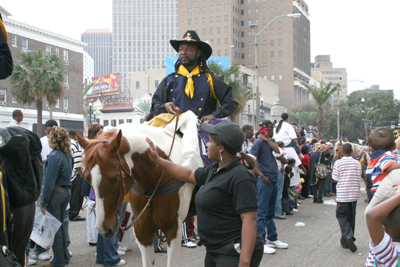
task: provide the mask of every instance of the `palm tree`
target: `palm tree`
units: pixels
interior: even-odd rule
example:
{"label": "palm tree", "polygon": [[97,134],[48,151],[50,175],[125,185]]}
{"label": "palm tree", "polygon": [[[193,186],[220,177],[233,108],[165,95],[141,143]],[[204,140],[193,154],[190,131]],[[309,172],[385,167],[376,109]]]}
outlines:
{"label": "palm tree", "polygon": [[150,113],[151,107],[151,99],[141,99],[135,106],[135,108],[133,114],[134,115],[138,115],[142,117],[140,118],[146,118],[149,113]]}
{"label": "palm tree", "polygon": [[15,93],[16,100],[24,105],[35,103],[37,110],[37,134],[42,137],[42,117],[43,101],[46,97],[50,106],[55,104],[57,100],[65,94],[65,88],[63,87],[64,75],[64,62],[58,55],[54,54],[51,55],[41,50],[36,51],[22,52],[18,55],[19,63],[14,65],[14,70],[10,78],[11,84]]}
{"label": "palm tree", "polygon": [[300,120],[299,127],[300,127],[305,124],[306,125],[311,124],[313,120],[315,117],[315,112],[303,111],[299,112],[293,112],[291,115],[297,119],[299,122]]}
{"label": "palm tree", "polygon": [[209,69],[217,76],[218,76],[227,84],[232,87],[232,92],[233,96],[237,102],[238,106],[236,110],[230,115],[233,122],[237,122],[236,117],[242,112],[245,107],[247,101],[253,98],[252,90],[247,87],[243,82],[238,79],[234,79],[234,77],[239,77],[240,71],[239,72],[240,66],[236,64],[232,65],[227,69],[223,69],[218,62],[211,61],[208,65]]}
{"label": "palm tree", "polygon": [[318,135],[318,139],[321,139],[322,124],[323,116],[323,111],[322,106],[332,95],[338,88],[336,84],[333,88],[332,86],[332,82],[329,82],[325,87],[323,81],[321,81],[319,86],[312,85],[306,84],[308,83],[301,82],[302,85],[306,87],[313,97],[318,107],[317,110],[317,123]]}

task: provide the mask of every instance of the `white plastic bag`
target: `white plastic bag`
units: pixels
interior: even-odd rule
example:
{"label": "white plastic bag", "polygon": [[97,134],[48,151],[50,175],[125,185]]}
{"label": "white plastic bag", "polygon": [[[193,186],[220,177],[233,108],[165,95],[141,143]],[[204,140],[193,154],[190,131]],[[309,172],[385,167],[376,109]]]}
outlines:
{"label": "white plastic bag", "polygon": [[53,245],[56,232],[57,232],[61,225],[60,221],[47,211],[44,215],[42,212],[36,214],[32,231],[30,238],[32,240],[43,248],[48,249]]}

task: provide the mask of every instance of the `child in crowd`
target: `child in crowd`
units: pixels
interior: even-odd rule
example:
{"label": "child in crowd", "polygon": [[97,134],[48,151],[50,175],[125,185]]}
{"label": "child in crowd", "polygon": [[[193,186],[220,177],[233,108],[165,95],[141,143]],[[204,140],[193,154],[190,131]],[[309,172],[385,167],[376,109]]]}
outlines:
{"label": "child in crowd", "polygon": [[[292,168],[292,174],[293,174],[290,181],[290,186],[289,188],[294,194],[296,190],[295,187],[300,183],[301,183],[299,170],[297,166],[296,168],[296,160],[292,158],[289,158],[288,161],[288,166],[291,166]],[[298,209],[297,198],[295,194],[290,202],[289,200],[289,210],[292,211],[298,211]]]}
{"label": "child in crowd", "polygon": [[365,264],[366,267],[379,266],[398,266],[400,262],[399,258],[400,254],[400,229],[399,225],[400,217],[400,184],[393,186],[396,190],[396,194],[389,199],[368,210],[366,214],[366,220],[369,233],[371,238],[370,245],[370,252]]}
{"label": "child in crowd", "polygon": [[293,215],[293,213],[289,211],[289,195],[290,179],[293,177],[292,168],[290,165],[287,165],[285,169],[284,179],[284,183],[283,187],[282,196],[281,203],[282,201],[282,214],[289,215]]}
{"label": "child in crowd", "polygon": [[[367,178],[367,190],[371,190],[373,198],[366,210],[370,209],[378,203],[394,194],[389,192],[391,191],[394,184],[400,183],[400,179],[399,175],[387,175],[393,170],[400,169],[400,163],[397,163],[397,159],[395,154],[392,151],[395,147],[394,137],[392,131],[387,128],[377,128],[372,131],[368,139],[371,149],[370,159],[368,165],[366,172]],[[380,188],[383,183],[382,189],[377,192],[378,188]]]}

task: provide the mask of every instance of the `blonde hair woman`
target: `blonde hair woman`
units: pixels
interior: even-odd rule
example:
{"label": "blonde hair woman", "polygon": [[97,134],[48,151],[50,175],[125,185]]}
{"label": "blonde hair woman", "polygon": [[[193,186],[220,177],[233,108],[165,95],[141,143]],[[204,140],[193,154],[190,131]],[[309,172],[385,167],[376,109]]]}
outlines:
{"label": "blonde hair woman", "polygon": [[[53,150],[48,156],[44,166],[44,175],[42,185],[42,198],[40,204],[42,212],[49,212],[61,222],[64,222],[64,213],[70,200],[71,194],[70,185],[71,187],[71,177],[73,166],[73,160],[71,156],[70,149],[71,142],[67,132],[64,128],[54,126],[49,135],[49,145]],[[43,266],[64,266],[69,263],[70,256],[67,247],[67,239],[63,223],[56,233],[54,242],[52,247],[54,255],[52,260],[44,263]]]}

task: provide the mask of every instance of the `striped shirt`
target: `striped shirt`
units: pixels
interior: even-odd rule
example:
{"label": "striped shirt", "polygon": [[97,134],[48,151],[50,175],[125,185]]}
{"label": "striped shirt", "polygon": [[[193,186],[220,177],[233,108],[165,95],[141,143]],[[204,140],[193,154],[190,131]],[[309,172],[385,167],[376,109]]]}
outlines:
{"label": "striped shirt", "polygon": [[382,181],[387,175],[387,174],[389,174],[384,171],[388,168],[393,164],[397,162],[397,159],[395,153],[381,149],[370,154],[371,159],[368,165],[366,172],[367,177],[371,180],[373,185],[371,191],[375,193],[379,186]]}
{"label": "striped shirt", "polygon": [[370,251],[365,263],[365,267],[381,266],[384,267],[388,266],[393,267],[397,267],[400,262],[399,258],[400,256],[400,243],[396,242],[393,242],[391,237],[385,232],[382,241],[375,247],[370,240]]}
{"label": "striped shirt", "polygon": [[351,157],[343,157],[343,158],[335,162],[332,174],[332,179],[338,182],[336,187],[337,193],[337,202],[353,202],[361,199],[360,190],[360,183],[362,171],[361,168],[361,164],[356,160]]}
{"label": "striped shirt", "polygon": [[76,140],[72,139],[71,140],[71,154],[74,160],[74,169],[72,174],[71,181],[73,181],[76,177],[78,174],[77,168],[82,167],[83,169],[82,156],[82,150],[79,144]]}

